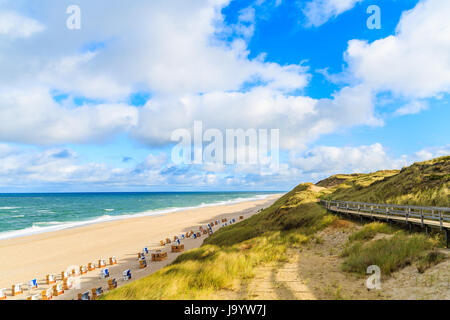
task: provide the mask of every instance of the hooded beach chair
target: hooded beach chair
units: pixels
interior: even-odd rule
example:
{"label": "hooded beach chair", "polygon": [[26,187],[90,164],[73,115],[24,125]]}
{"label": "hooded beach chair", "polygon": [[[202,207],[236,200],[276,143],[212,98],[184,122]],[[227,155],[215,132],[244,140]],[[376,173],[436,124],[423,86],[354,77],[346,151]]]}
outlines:
{"label": "hooded beach chair", "polygon": [[138,260],[143,259],[141,258],[145,258],[145,256],[143,252],[140,252],[136,255],[138,255]]}
{"label": "hooded beach chair", "polygon": [[152,253],[152,261],[162,261],[166,259],[167,259],[167,252],[155,252],[157,253]]}
{"label": "hooded beach chair", "polygon": [[139,265],[140,269],[143,269],[147,267],[147,262],[145,258],[146,257],[142,258],[139,260]]}
{"label": "hooded beach chair", "polygon": [[73,277],[69,277],[63,280],[63,290],[70,290],[72,288],[73,284]]}
{"label": "hooded beach chair", "polygon": [[27,300],[38,300],[40,299],[40,295],[38,294],[34,294],[36,295],[31,295],[27,297]]}
{"label": "hooded beach chair", "polygon": [[53,292],[52,288],[47,288],[49,289],[44,290],[41,292],[42,300],[51,300],[53,297],[52,291]]}
{"label": "hooded beach chair", "polygon": [[181,239],[184,239],[185,237],[185,235],[183,233],[181,236]]}
{"label": "hooded beach chair", "polygon": [[123,274],[123,280],[126,281],[130,280],[131,278],[131,271],[132,270],[128,269],[124,271]]}
{"label": "hooded beach chair", "polygon": [[80,275],[80,271],[78,269],[74,268],[75,269],[72,269],[70,273],[71,273],[72,276],[78,276]]}
{"label": "hooded beach chair", "polygon": [[65,271],[62,271],[61,274],[61,279],[63,280],[69,277],[69,272]]}
{"label": "hooded beach chair", "polygon": [[227,218],[222,218],[222,222],[227,222]]}
{"label": "hooded beach chair", "polygon": [[207,229],[203,229],[203,234],[207,234],[208,233]]}
{"label": "hooded beach chair", "polygon": [[196,239],[197,237],[197,235],[195,234],[193,234],[193,238]]}
{"label": "hooded beach chair", "polygon": [[179,246],[181,243],[180,239],[177,239],[176,242]]}
{"label": "hooded beach chair", "polygon": [[16,284],[12,285],[12,296],[14,296],[18,295],[23,294],[23,288],[21,283]]}
{"label": "hooded beach chair", "polygon": [[239,219],[242,220],[244,219],[244,216],[240,216]]}
{"label": "hooded beach chair", "polygon": [[162,246],[166,245],[165,244],[165,243],[162,239],[160,242],[161,247]]}
{"label": "hooded beach chair", "polygon": [[89,263],[88,264],[88,271],[92,271],[96,269],[96,267],[95,263],[91,262]]}
{"label": "hooded beach chair", "polygon": [[47,274],[49,275],[46,275],[46,282],[49,286],[49,284],[53,284],[56,283],[56,279],[55,275],[51,274]]}
{"label": "hooded beach chair", "polygon": [[176,245],[172,245],[172,252],[183,252],[184,250],[184,244],[180,244]]}
{"label": "hooded beach chair", "polygon": [[165,240],[166,244],[170,244],[171,242],[172,241],[168,238],[166,238],[166,242]]}
{"label": "hooded beach chair", "polygon": [[101,259],[99,260],[98,261],[98,268],[102,268],[106,267],[106,260],[102,259]]}
{"label": "hooded beach chair", "polygon": [[89,291],[85,291],[87,292],[79,293],[78,296],[78,300],[90,300],[90,295]]}
{"label": "hooded beach chair", "polygon": [[58,296],[64,294],[63,284],[59,283],[54,285],[53,286],[53,296]]}
{"label": "hooded beach chair", "polygon": [[33,279],[29,281],[28,284],[28,289],[30,290],[35,289],[39,288],[38,287],[37,279]]}
{"label": "hooded beach chair", "polygon": [[1,288],[0,291],[0,300],[5,300],[7,298],[6,293],[6,288]]}
{"label": "hooded beach chair", "polygon": [[143,247],[143,252],[146,254],[150,253],[149,252],[148,248],[146,246],[144,249]]}
{"label": "hooded beach chair", "polygon": [[201,232],[197,232],[197,237],[200,238],[201,236]]}
{"label": "hooded beach chair", "polygon": [[106,268],[100,271],[100,278],[103,279],[108,278],[110,275],[109,270],[110,269]]}
{"label": "hooded beach chair", "polygon": [[111,290],[117,288],[118,283],[117,282],[116,278],[114,278],[109,280],[108,281],[108,286],[109,290]]}
{"label": "hooded beach chair", "polygon": [[115,256],[111,257],[109,259],[109,264],[111,265],[115,265],[117,264],[117,260]]}
{"label": "hooded beach chair", "polygon": [[93,299],[94,300],[98,299],[103,293],[103,291],[102,287],[96,287],[98,288],[94,288],[91,290]]}
{"label": "hooded beach chair", "polygon": [[80,274],[82,275],[87,273],[88,271],[86,266],[80,266],[79,271],[80,269]]}

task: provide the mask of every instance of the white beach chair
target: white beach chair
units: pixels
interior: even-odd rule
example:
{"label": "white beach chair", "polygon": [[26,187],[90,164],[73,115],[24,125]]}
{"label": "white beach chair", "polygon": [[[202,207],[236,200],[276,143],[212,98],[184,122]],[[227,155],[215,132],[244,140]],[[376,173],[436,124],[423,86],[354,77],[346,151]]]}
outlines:
{"label": "white beach chair", "polygon": [[12,295],[14,296],[18,295],[23,294],[23,290],[22,283],[20,283],[12,285]]}
{"label": "white beach chair", "polygon": [[46,275],[46,282],[49,286],[49,284],[53,284],[56,283],[56,279],[55,275],[51,274],[47,274],[49,275]]}
{"label": "white beach chair", "polygon": [[63,284],[62,283],[58,283],[58,284],[53,285],[53,296],[58,296],[64,294]]}
{"label": "white beach chair", "polygon": [[37,279],[33,279],[29,281],[28,284],[28,290],[37,289],[38,287]]}
{"label": "white beach chair", "polygon": [[1,288],[0,291],[0,300],[5,300],[7,298],[6,293],[6,288]]}
{"label": "white beach chair", "polygon": [[61,280],[63,280],[69,277],[70,276],[68,271],[62,271],[61,274]]}
{"label": "white beach chair", "polygon": [[70,290],[72,288],[73,284],[73,277],[71,276],[63,280],[63,289],[66,290]]}
{"label": "white beach chair", "polygon": [[100,278],[103,279],[108,278],[110,275],[109,270],[110,269],[106,268],[102,270],[101,270],[100,274]]}
{"label": "white beach chair", "polygon": [[88,271],[92,271],[96,269],[96,264],[94,262],[90,262],[89,264],[88,262]]}
{"label": "white beach chair", "polygon": [[123,274],[123,280],[126,281],[130,280],[131,278],[131,271],[132,270],[128,269],[124,271]]}
{"label": "white beach chair", "polygon": [[44,289],[41,293],[42,297],[42,300],[51,300],[53,297],[52,291],[53,292],[52,288],[49,288],[45,290]]}
{"label": "white beach chair", "polygon": [[80,266],[79,271],[80,269],[80,275],[86,274],[88,271],[86,266]]}
{"label": "white beach chair", "polygon": [[109,264],[111,265],[115,265],[117,264],[117,260],[115,256],[111,257],[109,259]]}
{"label": "white beach chair", "polygon": [[101,259],[99,260],[98,261],[98,268],[102,268],[106,267],[106,260],[102,259]]}

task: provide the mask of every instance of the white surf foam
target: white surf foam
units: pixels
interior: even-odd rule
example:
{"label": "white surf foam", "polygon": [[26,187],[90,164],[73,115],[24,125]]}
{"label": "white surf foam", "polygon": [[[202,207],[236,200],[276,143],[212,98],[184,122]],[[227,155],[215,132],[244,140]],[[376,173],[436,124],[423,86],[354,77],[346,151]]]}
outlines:
{"label": "white surf foam", "polygon": [[37,234],[45,233],[80,227],[104,222],[121,220],[141,217],[158,215],[206,207],[226,205],[249,201],[263,200],[273,195],[274,194],[260,194],[253,197],[245,198],[239,198],[208,203],[203,203],[197,206],[187,207],[176,207],[157,210],[153,210],[139,213],[116,215],[118,216],[104,215],[89,220],[65,222],[54,221],[44,222],[36,222],[31,227],[19,230],[9,231],[0,233],[0,240],[27,236]]}

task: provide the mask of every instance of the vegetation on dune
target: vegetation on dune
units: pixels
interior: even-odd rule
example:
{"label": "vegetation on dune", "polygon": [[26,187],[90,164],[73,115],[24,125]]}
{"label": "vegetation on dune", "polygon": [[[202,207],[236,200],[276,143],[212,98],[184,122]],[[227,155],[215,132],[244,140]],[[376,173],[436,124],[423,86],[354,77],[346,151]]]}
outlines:
{"label": "vegetation on dune", "polygon": [[327,212],[317,201],[317,194],[310,190],[312,183],[301,185],[282,197],[270,207],[244,221],[221,229],[205,240],[202,247],[188,251],[179,256],[172,264],[143,279],[136,281],[105,294],[102,299],[208,299],[217,298],[218,290],[231,290],[237,285],[250,279],[254,276],[254,268],[262,264],[273,263],[287,261],[286,253],[288,249],[297,247],[313,239],[316,231],[324,228],[331,224],[336,218]]}
{"label": "vegetation on dune", "polygon": [[[318,202],[320,198],[368,202],[449,206],[450,157],[442,157],[430,161],[418,163],[401,170],[388,170],[367,174],[336,175],[321,181],[315,186],[310,183],[301,184],[277,200],[274,204],[248,219],[233,225],[221,229],[205,240],[202,247],[188,251],[181,255],[170,265],[144,278],[107,293],[102,299],[209,299],[220,298],[220,293],[224,290],[234,290],[253,277],[255,268],[261,265],[286,261],[288,249],[302,246],[310,241],[320,239],[314,234],[337,221],[335,216],[328,213]],[[365,275],[368,265],[377,265],[381,268],[383,275],[388,275],[411,263],[417,263],[418,270],[422,272],[431,266],[441,261],[445,258],[435,250],[441,240],[421,234],[408,234],[401,230],[393,228],[383,223],[369,223],[351,235],[341,254],[343,259],[342,270]]]}
{"label": "vegetation on dune", "polygon": [[338,177],[346,176],[346,179],[341,179],[339,184],[333,184],[326,179],[318,183],[323,186],[328,184],[332,186],[330,192],[323,197],[326,199],[380,203],[401,204],[450,207],[450,156],[445,156],[428,161],[416,163],[399,171],[379,171],[375,173],[358,175],[338,175]]}
{"label": "vegetation on dune", "polygon": [[344,250],[343,255],[345,259],[341,266],[344,271],[358,273],[363,275],[366,274],[367,267],[371,265],[375,265],[379,266],[383,275],[390,275],[391,273],[411,264],[416,261],[429,251],[437,246],[439,241],[430,238],[423,234],[408,235],[401,231],[390,238],[384,238],[368,242],[358,241],[353,244]]}
{"label": "vegetation on dune", "polygon": [[366,241],[369,240],[373,239],[377,234],[392,234],[395,230],[387,224],[378,222],[374,222],[365,225],[359,230],[352,234],[349,238],[349,242],[364,240]]}

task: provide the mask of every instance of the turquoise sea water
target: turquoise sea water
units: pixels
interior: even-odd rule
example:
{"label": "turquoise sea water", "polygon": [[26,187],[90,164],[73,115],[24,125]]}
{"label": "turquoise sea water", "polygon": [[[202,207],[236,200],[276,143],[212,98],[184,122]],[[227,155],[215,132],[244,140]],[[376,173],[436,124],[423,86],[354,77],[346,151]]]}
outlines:
{"label": "turquoise sea water", "polygon": [[69,228],[95,223],[141,216],[152,215],[176,211],[188,208],[225,204],[255,199],[262,199],[274,193],[268,192],[202,192],[162,193],[85,193],[29,194],[0,194],[0,239],[3,239]]}

